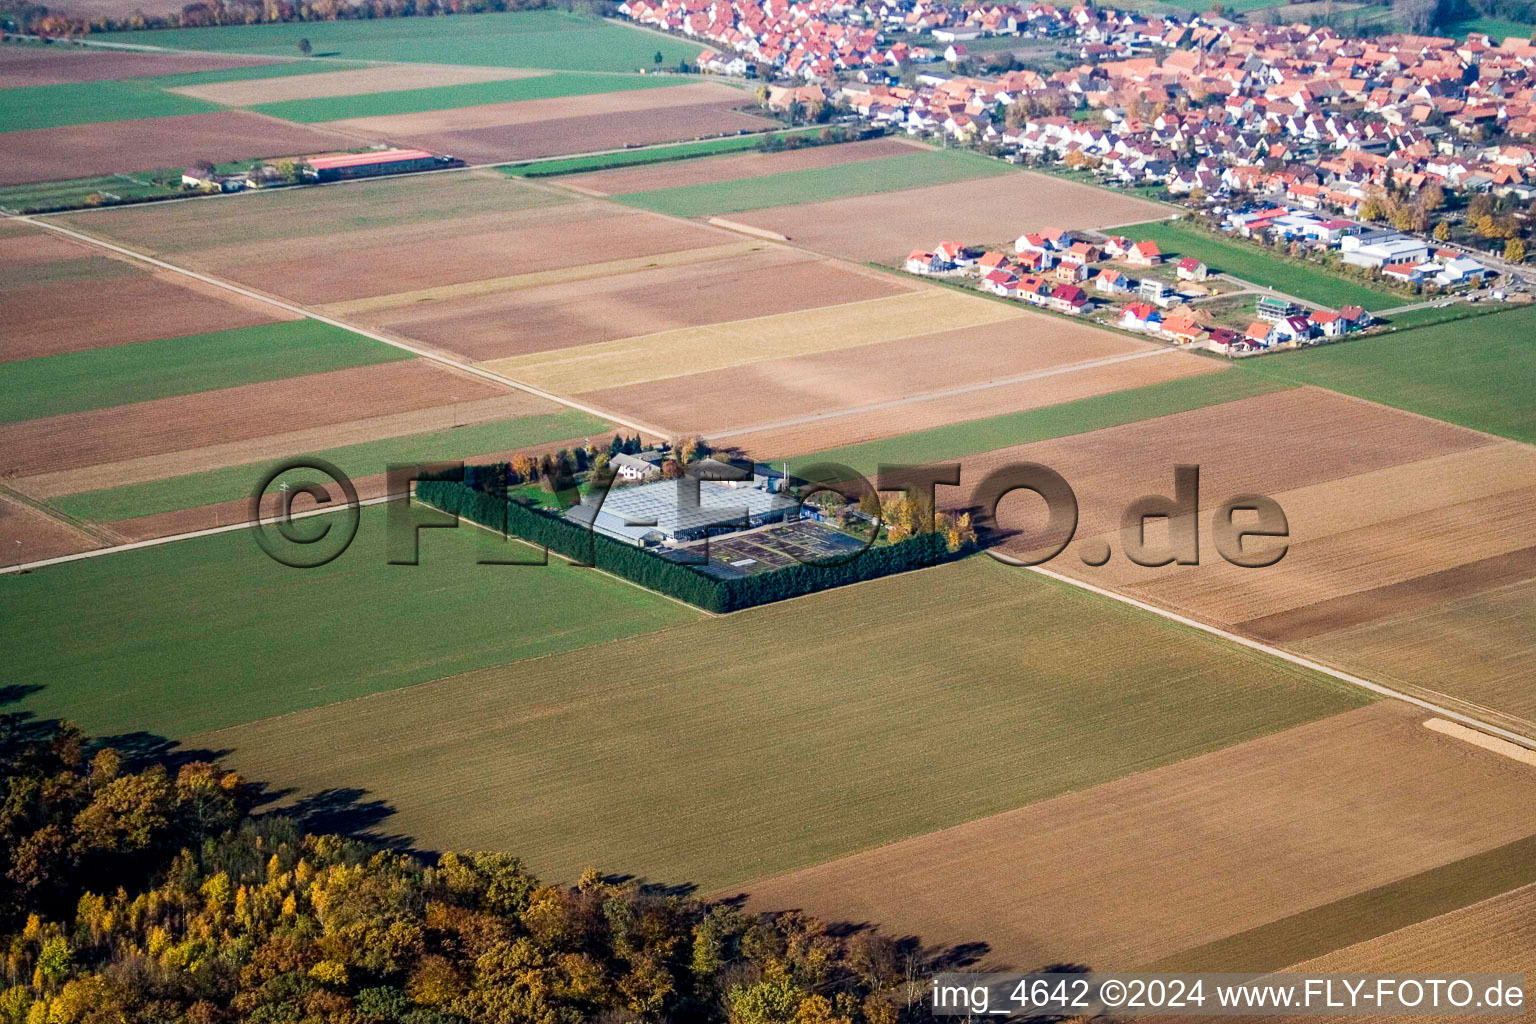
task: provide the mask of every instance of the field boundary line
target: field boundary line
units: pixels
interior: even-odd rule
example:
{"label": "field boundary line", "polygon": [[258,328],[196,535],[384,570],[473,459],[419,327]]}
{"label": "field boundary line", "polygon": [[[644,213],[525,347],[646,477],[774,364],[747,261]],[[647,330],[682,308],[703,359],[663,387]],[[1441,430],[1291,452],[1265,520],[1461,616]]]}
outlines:
{"label": "field boundary line", "polygon": [[[1260,641],[1254,640],[1149,603],[1036,565],[1023,568],[1053,580],[1156,615],[1176,623],[1225,640],[1379,695],[1396,699],[1430,712],[1482,734],[1494,736],[1526,750],[1536,751],[1536,739],[1490,724],[1403,691],[1355,675]],[[1018,564],[1003,556],[993,556],[1008,564]]]}
{"label": "field boundary line", "polygon": [[6,215],[11,219],[36,226],[206,284],[353,333],[407,352],[445,367],[472,374],[483,379],[516,389],[654,437],[667,438],[670,433],[647,424],[618,416],[581,402],[554,394],[472,364],[458,362],[429,349],[402,341],[376,331],[355,326],[306,308],[200,272],[190,270],[134,250],[66,227],[25,216]]}
{"label": "field boundary line", "polygon": [[769,430],[782,429],[819,421],[881,410],[919,402],[935,400],[983,391],[1038,379],[1082,371],[1134,360],[1169,354],[1181,351],[1173,348],[1156,348],[1039,370],[1019,375],[896,398],[845,409],[811,414],[786,420],[721,431],[704,431],[712,440]]}

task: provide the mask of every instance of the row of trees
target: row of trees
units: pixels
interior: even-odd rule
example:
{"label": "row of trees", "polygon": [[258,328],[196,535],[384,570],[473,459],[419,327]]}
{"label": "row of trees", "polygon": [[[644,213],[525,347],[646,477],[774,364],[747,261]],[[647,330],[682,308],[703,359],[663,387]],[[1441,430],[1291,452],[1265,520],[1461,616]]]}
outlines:
{"label": "row of trees", "polygon": [[801,914],[762,916],[586,871],[574,886],[543,884],[515,857],[499,853],[452,854],[428,859],[332,835],[308,833],[291,819],[249,814],[257,790],[211,763],[129,770],[111,748],[88,754],[79,730],[26,728],[12,715],[0,720],[0,854],[4,856],[0,1020],[9,1024],[500,1024],[688,1020],[759,1024],[896,1024],[919,992],[912,980],[924,966],[913,950],[869,932],[841,938]]}
{"label": "row of trees", "polygon": [[416,497],[425,503],[543,547],[563,556],[601,569],[655,591],[713,612],[723,613],[939,563],[966,552],[975,542],[968,518],[963,527],[945,517],[942,533],[930,529],[903,532],[889,543],[832,564],[801,564],[741,578],[720,580],[691,566],[609,537],[564,518],[507,499],[499,493],[475,488],[469,481],[479,479],[467,471],[464,480],[423,480],[417,483]]}
{"label": "row of trees", "polygon": [[18,31],[34,33],[49,38],[72,38],[92,32],[293,22],[317,22],[531,10],[560,8],[601,15],[611,14],[613,5],[606,0],[193,0],[174,13],[149,15],[137,10],[123,16],[73,17],[50,11],[46,6],[21,0],[3,7],[5,17]]}

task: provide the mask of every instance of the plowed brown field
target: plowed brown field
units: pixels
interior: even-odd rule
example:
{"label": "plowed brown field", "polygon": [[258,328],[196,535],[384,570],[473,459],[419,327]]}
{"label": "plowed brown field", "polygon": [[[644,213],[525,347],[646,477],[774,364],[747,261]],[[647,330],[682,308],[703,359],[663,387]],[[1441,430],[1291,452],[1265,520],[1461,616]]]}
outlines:
{"label": "plowed brown field", "polygon": [[299,125],[245,111],[224,111],[207,113],[24,130],[0,133],[0,186],[188,165],[204,159],[219,162],[247,158],[298,155],[354,146],[357,139],[319,127]]}
{"label": "plowed brown field", "polygon": [[743,212],[731,216],[749,225],[781,233],[800,245],[862,261],[896,264],[916,245],[930,245],[949,238],[978,242],[1003,241],[1043,227],[1097,228],[1152,220],[1172,213],[1170,207],[1041,174],[1020,171],[978,179],[886,193]]}
{"label": "plowed brown field", "polygon": [[0,565],[6,566],[41,560],[92,549],[103,546],[101,541],[44,515],[33,509],[0,495]]}
{"label": "plowed brown field", "polygon": [[[988,943],[990,963],[1022,970],[1064,961],[1107,970],[1126,970],[1536,833],[1536,805],[1528,798],[1536,770],[1422,728],[1423,713],[1397,702],[1380,703],[1083,791],[749,885],[752,909],[799,908],[829,921],[878,922],[888,934],[916,934],[927,944]],[[1252,969],[1233,962],[1221,970]]]}
{"label": "plowed brown field", "polygon": [[224,274],[237,281],[302,303],[328,303],[570,266],[714,245],[730,237],[714,229],[595,202],[477,217],[457,224],[461,231],[403,232],[397,227],[353,232],[339,236],[226,247],[184,257],[193,266]]}
{"label": "plowed brown field", "polygon": [[61,44],[44,47],[0,45],[0,89],[208,71],[277,63],[276,58],[232,55],[156,53],[64,48]]}

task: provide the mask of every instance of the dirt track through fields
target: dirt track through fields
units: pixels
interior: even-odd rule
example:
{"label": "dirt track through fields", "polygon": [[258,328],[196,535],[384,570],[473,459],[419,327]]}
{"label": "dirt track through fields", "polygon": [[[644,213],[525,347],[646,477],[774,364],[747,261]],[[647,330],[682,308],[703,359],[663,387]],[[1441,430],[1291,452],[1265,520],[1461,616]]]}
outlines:
{"label": "dirt track through fields", "polygon": [[1026,970],[1061,961],[1120,971],[1536,833],[1536,805],[1529,800],[1533,769],[1422,729],[1423,712],[1391,702],[1381,703],[1066,796],[749,885],[751,910],[798,908],[829,921],[879,922],[886,934],[916,934],[927,944],[989,943],[988,964]]}

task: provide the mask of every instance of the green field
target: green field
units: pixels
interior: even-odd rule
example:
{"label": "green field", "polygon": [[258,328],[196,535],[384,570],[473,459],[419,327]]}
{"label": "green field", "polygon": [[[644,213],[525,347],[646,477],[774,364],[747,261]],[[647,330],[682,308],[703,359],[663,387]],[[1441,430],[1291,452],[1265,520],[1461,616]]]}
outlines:
{"label": "green field", "polygon": [[807,454],[790,460],[790,471],[827,460],[845,465],[872,476],[878,464],[923,464],[954,460],[992,450],[1091,431],[1228,402],[1284,388],[1283,383],[1228,370],[1193,376],[1064,403],[953,424]]}
{"label": "green field", "polygon": [[587,156],[556,158],[501,166],[497,169],[513,177],[539,177],[578,173],[756,150],[766,138],[783,139],[792,136],[817,132],[819,128],[808,128],[767,135],[757,134],[651,147]]}
{"label": "green field", "polygon": [[855,162],[839,166],[792,171],[741,180],[678,187],[613,196],[616,201],[632,206],[683,217],[696,217],[899,190],[966,179],[1013,173],[1008,164],[964,151],[936,150]]}
{"label": "green field", "polygon": [[1225,272],[1248,281],[1330,307],[1356,304],[1368,309],[1384,309],[1414,301],[1384,290],[1380,290],[1336,276],[1321,268],[1303,265],[1267,252],[1255,245],[1219,239],[1201,230],[1166,221],[1116,228],[1117,233],[1135,240],[1152,240],[1163,250],[1165,255],[1193,256],[1206,263],[1213,273]]}
{"label": "green field", "polygon": [[[387,465],[463,459],[573,438],[604,435],[611,429],[607,422],[571,409],[561,412],[425,432],[350,445],[310,453],[333,463],[354,479],[385,472]],[[253,463],[194,474],[59,497],[49,503],[73,517],[101,521],[115,521],[249,497],[252,488],[270,463]]]}
{"label": "green field", "polygon": [[169,92],[130,80],[118,81],[103,81],[35,86],[0,90],[0,132],[202,113],[226,109],[214,104]]}
{"label": "green field", "polygon": [[685,84],[692,80],[681,77],[646,77],[570,72],[515,79],[355,95],[311,98],[254,105],[248,109],[291,121],[313,123],[353,118],[425,112],[499,103],[661,87]]}
{"label": "green field", "polygon": [[1245,360],[1240,369],[1279,384],[1313,384],[1465,426],[1536,444],[1536,404],[1531,385],[1536,378],[1536,308],[1526,308],[1497,315],[1369,337],[1338,344]]}
{"label": "green field", "polygon": [[356,786],[400,811],[382,825],[429,848],[514,849],[549,880],[570,880],[587,866],[621,867],[656,880],[696,883],[706,892],[981,817],[1179,760],[1361,705],[1369,695],[1134,609],[978,556],[956,564],[867,583],[542,660],[495,669],[196,739],[234,751],[230,761],[252,778],[275,779],[307,792]]}
{"label": "green field", "polygon": [[39,357],[0,364],[0,423],[32,419],[409,358],[409,353],[318,321],[300,320]]}
{"label": "green field", "polygon": [[296,55],[299,39],[309,38],[316,54],[363,60],[589,71],[628,71],[652,67],[654,54],[661,51],[666,66],[697,58],[701,45],[673,40],[624,25],[557,10],[295,23],[104,33],[102,39],[155,46],[227,52]]}
{"label": "green field", "polygon": [[[578,648],[694,619],[697,614],[674,602],[594,572],[570,568],[554,558],[547,567],[477,565],[496,538],[474,527],[422,532],[419,566],[386,565],[386,512],[379,506],[364,508],[354,544],[334,562],[317,569],[291,569],[268,559],[245,529],[0,578],[0,616],[7,624],[0,646],[10,684],[41,686],[19,708],[42,717],[67,717],[97,736],[144,730],[173,737],[388,690],[461,672]],[[302,528],[333,517],[297,521]],[[518,558],[533,551],[518,544]]]}

